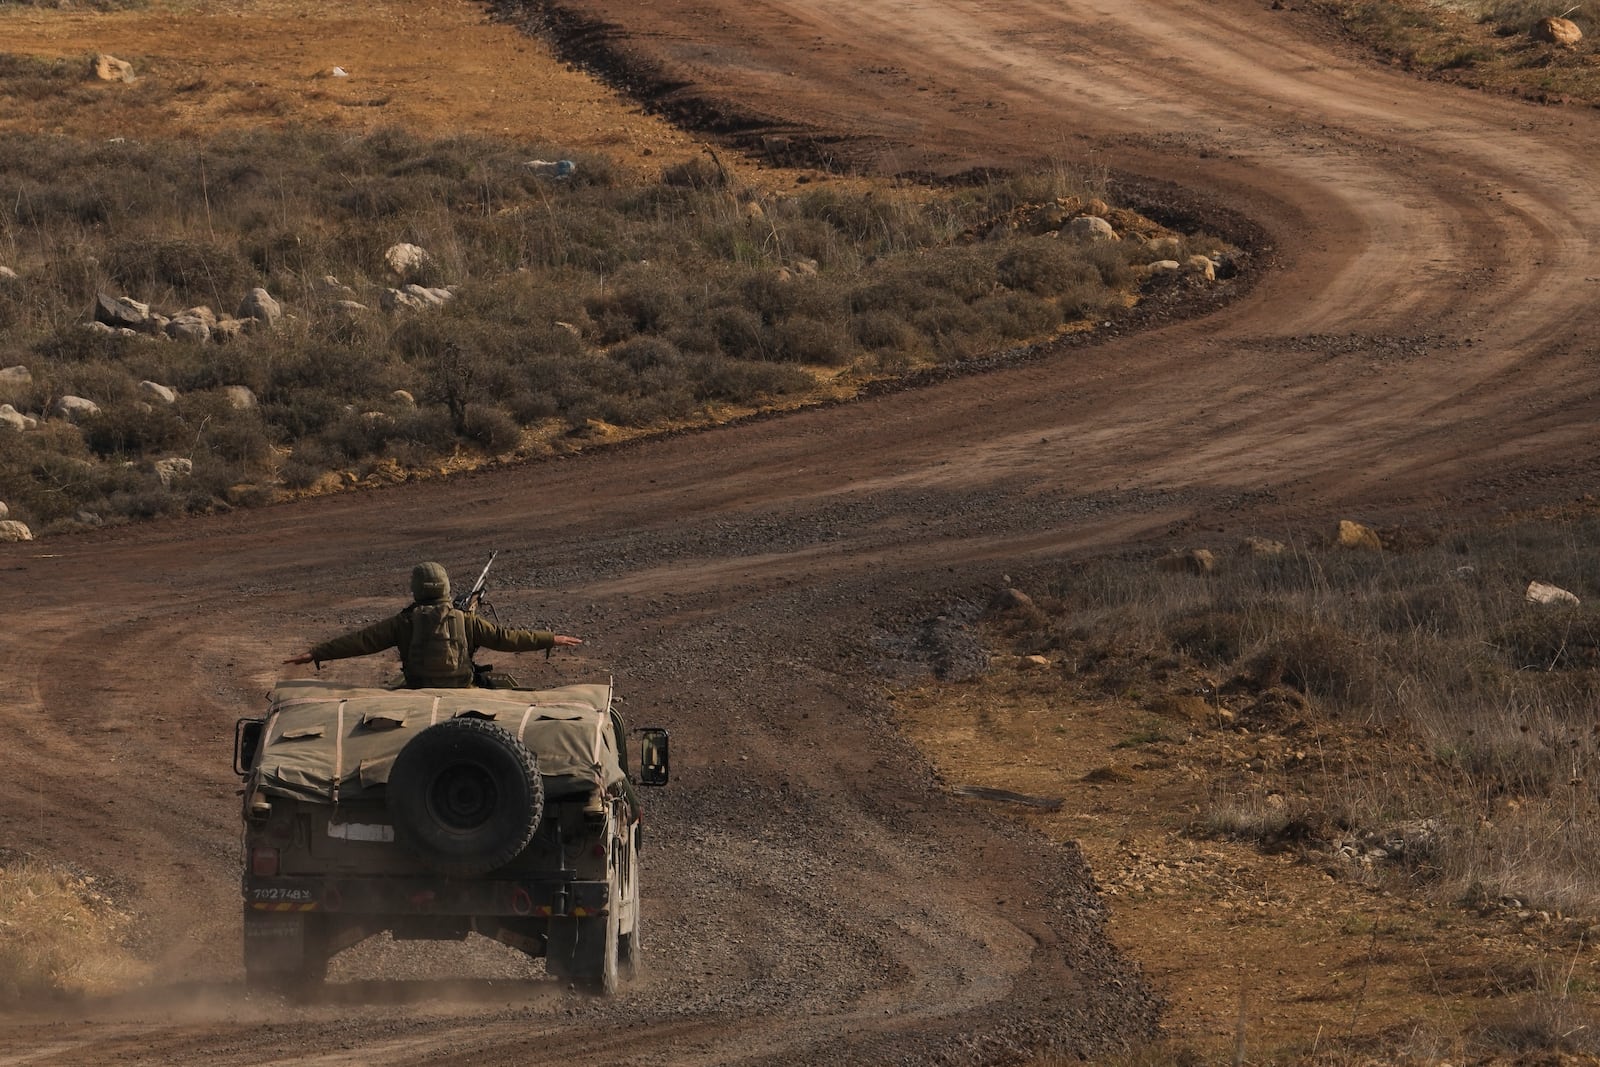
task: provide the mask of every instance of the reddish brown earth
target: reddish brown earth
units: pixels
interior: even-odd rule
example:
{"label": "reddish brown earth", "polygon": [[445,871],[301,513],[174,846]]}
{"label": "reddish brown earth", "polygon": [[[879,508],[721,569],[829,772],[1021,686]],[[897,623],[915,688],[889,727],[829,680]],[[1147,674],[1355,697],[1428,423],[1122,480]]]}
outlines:
{"label": "reddish brown earth", "polygon": [[[1422,85],[1340,54],[1303,16],[1237,0],[1094,6],[960,0],[638,3],[585,0],[564,7],[622,31],[588,30],[585,46],[657,68],[642,84],[687,83],[659,103],[792,143],[812,135],[845,159],[896,173],[1040,160],[1171,184],[1259,226],[1256,261],[1272,265],[1244,296],[1217,313],[1050,353],[1029,364],[856,403],[568,460],[212,518],[0,547],[9,610],[0,687],[0,843],[105,875],[146,916],[154,984],[123,1000],[0,1019],[0,1063],[523,1063],[536,1054],[575,1063],[874,1062],[993,1059],[1010,1049],[1052,1046],[1093,1056],[1150,1032],[1157,1005],[1133,969],[1110,949],[1079,857],[934,790],[928,769],[887,727],[882,682],[909,674],[906,622],[1019,566],[1199,530],[1264,534],[1337,518],[1465,518],[1515,504],[1560,502],[1595,488],[1600,204],[1600,116]],[[678,780],[653,803],[647,873],[649,976],[613,1004],[567,994],[494,949],[469,944],[453,954],[380,947],[338,964],[327,1004],[299,1007],[243,997],[237,960],[236,802],[227,763],[233,719],[256,710],[284,655],[395,605],[412,561],[438,557],[461,576],[498,547],[501,613],[587,636],[579,655],[516,664],[533,681],[616,676],[635,717],[673,727]],[[427,62],[441,67],[510,38],[439,0]],[[386,664],[341,664],[336,677],[375,680]]]}

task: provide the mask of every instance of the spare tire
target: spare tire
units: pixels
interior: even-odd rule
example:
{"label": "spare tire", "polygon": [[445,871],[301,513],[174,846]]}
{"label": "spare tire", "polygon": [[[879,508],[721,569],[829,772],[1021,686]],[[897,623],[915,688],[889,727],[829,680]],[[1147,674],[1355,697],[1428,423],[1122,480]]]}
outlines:
{"label": "spare tire", "polygon": [[429,868],[448,877],[474,877],[502,867],[527,847],[543,814],[543,785],[534,756],[515,735],[490,721],[464,716],[429,726],[404,746],[397,755],[386,786],[387,804],[397,840],[412,850]]}

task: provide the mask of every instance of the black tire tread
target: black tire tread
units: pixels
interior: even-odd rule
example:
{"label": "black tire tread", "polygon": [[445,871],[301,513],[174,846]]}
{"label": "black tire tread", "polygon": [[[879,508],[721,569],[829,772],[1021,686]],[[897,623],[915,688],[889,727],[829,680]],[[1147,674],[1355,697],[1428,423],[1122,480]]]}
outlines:
{"label": "black tire tread", "polygon": [[[397,755],[386,789],[388,809],[398,837],[433,871],[449,877],[477,877],[506,865],[531,842],[544,811],[543,781],[534,754],[512,733],[489,720],[460,716],[429,726],[408,742]],[[526,783],[527,803],[523,811],[514,813],[495,835],[472,852],[462,852],[440,842],[430,826],[424,798],[427,786],[438,769],[439,760],[459,758],[463,748],[471,759],[489,760],[498,774],[520,774]]]}

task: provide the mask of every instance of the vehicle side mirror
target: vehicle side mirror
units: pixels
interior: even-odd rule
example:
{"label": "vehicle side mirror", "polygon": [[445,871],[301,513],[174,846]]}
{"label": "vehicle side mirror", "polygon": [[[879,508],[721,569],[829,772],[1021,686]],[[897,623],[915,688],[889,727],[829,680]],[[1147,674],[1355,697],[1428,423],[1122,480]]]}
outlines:
{"label": "vehicle side mirror", "polygon": [[242,777],[248,776],[255,762],[261,747],[266,720],[258,718],[241,718],[236,723],[234,761],[233,772]]}
{"label": "vehicle side mirror", "polygon": [[639,781],[642,786],[663,786],[668,783],[670,772],[670,759],[669,730],[658,727],[641,728]]}

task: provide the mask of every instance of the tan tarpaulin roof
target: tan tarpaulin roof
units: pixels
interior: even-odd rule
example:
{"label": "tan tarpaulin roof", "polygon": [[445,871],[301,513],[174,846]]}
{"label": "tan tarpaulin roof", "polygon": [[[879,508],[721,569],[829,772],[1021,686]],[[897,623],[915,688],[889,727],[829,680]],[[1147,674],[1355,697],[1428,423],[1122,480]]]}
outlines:
{"label": "tan tarpaulin roof", "polygon": [[611,686],[604,684],[571,685],[549,690],[432,689],[392,690],[348,687],[316,680],[281,681],[273,690],[260,763],[260,784],[265,792],[327,802],[353,800],[386,783],[395,757],[408,741],[430,725],[464,714],[489,719],[519,738],[536,757],[548,796],[562,796],[614,785],[623,779],[610,717]]}

